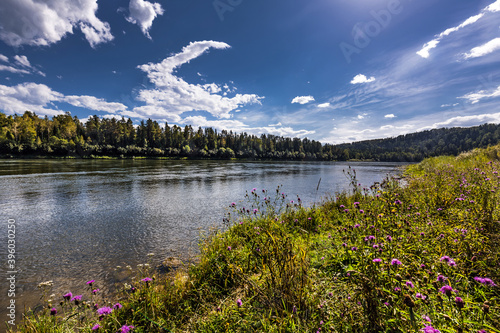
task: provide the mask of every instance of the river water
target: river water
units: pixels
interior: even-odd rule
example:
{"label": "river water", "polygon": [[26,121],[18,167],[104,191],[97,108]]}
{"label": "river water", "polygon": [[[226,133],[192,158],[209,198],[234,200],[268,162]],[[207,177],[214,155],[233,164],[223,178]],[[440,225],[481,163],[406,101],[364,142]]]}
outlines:
{"label": "river water", "polygon": [[[103,285],[113,283],[118,278],[113,269],[118,265],[124,266],[150,262],[153,267],[170,255],[186,259],[196,254],[199,232],[221,224],[229,204],[243,200],[246,191],[267,189],[272,194],[279,184],[290,200],[296,200],[298,194],[306,206],[348,188],[350,181],[342,171],[350,166],[356,170],[359,183],[366,186],[382,180],[389,174],[395,174],[403,164],[395,163],[283,162],[153,160],[0,160],[0,266],[5,275],[0,277],[0,324],[8,319],[6,309],[9,301],[15,298],[18,324],[25,306],[34,306],[41,296],[37,286],[42,281],[53,280],[54,286],[52,291],[58,294],[69,291],[80,294],[87,280],[95,279]],[[15,267],[8,267],[8,224],[15,224]],[[7,278],[10,271],[15,271],[15,296],[7,297],[10,284]],[[155,253],[153,257],[147,257],[147,253]]]}

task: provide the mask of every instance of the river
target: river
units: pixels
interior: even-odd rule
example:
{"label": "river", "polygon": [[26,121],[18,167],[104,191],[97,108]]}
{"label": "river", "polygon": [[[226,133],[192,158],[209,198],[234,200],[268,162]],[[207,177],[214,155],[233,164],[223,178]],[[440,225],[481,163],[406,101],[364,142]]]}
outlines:
{"label": "river", "polygon": [[[342,171],[350,166],[356,170],[359,183],[365,186],[381,181],[389,174],[397,173],[402,163],[351,162],[347,163],[331,162],[199,161],[177,160],[0,160],[0,248],[2,271],[15,275],[15,297],[6,297],[10,285],[6,275],[0,278],[0,324],[8,319],[6,310],[9,300],[15,298],[18,324],[25,306],[34,306],[41,296],[37,286],[42,281],[52,280],[54,285],[52,292],[59,294],[69,291],[80,294],[88,280],[95,279],[103,288],[120,278],[114,269],[119,265],[136,267],[140,263],[150,262],[154,267],[170,256],[186,259],[196,255],[200,231],[222,225],[222,219],[231,202],[243,200],[246,191],[267,189],[271,194],[280,184],[290,200],[296,200],[298,194],[304,204],[308,205],[348,188],[350,181]],[[8,226],[15,224],[15,266],[8,268]]]}

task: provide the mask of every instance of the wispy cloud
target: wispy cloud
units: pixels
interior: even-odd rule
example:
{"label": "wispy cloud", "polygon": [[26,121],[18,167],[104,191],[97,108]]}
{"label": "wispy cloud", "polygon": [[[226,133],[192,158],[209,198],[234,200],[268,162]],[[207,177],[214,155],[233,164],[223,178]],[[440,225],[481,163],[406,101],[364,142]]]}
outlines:
{"label": "wispy cloud", "polygon": [[130,0],[129,7],[129,16],[125,18],[131,23],[138,25],[145,36],[151,39],[149,32],[155,18],[159,15],[163,15],[164,11],[160,3],[153,3],[143,0]]}
{"label": "wispy cloud", "polygon": [[495,51],[500,50],[500,38],[496,38],[480,46],[474,48],[468,53],[463,56],[467,59],[474,58],[475,58],[487,55],[494,52]]}
{"label": "wispy cloud", "polygon": [[332,105],[328,102],[324,103],[322,103],[317,105],[317,107],[322,108],[327,108],[331,106]]}
{"label": "wispy cloud", "polygon": [[109,24],[97,18],[96,13],[98,8],[97,0],[67,0],[63,1],[11,0],[1,0],[0,5],[0,39],[10,46],[33,45],[49,45],[59,41],[68,34],[72,34],[75,27],[79,27],[92,47],[113,40]]}
{"label": "wispy cloud", "polygon": [[293,104],[297,103],[302,105],[315,101],[314,97],[309,95],[310,96],[298,96],[294,98],[293,99],[291,102]]}
{"label": "wispy cloud", "polygon": [[137,99],[147,105],[136,107],[133,111],[143,117],[148,117],[178,121],[182,119],[181,115],[186,112],[195,111],[205,111],[218,118],[231,118],[231,112],[246,104],[261,104],[260,100],[264,98],[255,94],[235,94],[232,98],[219,94],[221,88],[215,84],[202,85],[189,83],[174,74],[174,70],[200,56],[211,48],[218,49],[226,49],[230,47],[227,43],[212,41],[197,41],[185,46],[180,53],[175,54],[158,63],[150,63],[138,66],[147,76],[154,88],[140,90]]}
{"label": "wispy cloud", "polygon": [[383,117],[387,118],[391,119],[389,118],[393,118],[397,117],[393,114],[387,114]]}
{"label": "wispy cloud", "polygon": [[488,92],[483,90],[474,93],[470,93],[463,96],[457,98],[466,99],[473,104],[477,103],[483,99],[493,98],[496,97],[500,97],[500,86],[497,87],[496,90]]}
{"label": "wispy cloud", "polygon": [[477,22],[481,19],[488,13],[500,11],[500,0],[497,0],[496,2],[486,7],[478,14],[470,17],[457,26],[449,28],[437,35],[436,35],[434,39],[428,42],[418,51],[416,53],[423,58],[429,58],[431,50],[437,47],[441,40],[453,33],[458,31]]}
{"label": "wispy cloud", "polygon": [[352,84],[356,84],[369,83],[375,81],[375,77],[371,76],[373,77],[368,78],[364,75],[362,74],[358,74],[352,79],[350,83]]}
{"label": "wispy cloud", "polygon": [[0,64],[0,71],[6,71],[10,72],[14,74],[37,74],[43,76],[46,74],[39,70],[36,66],[32,66],[27,57],[23,55],[14,55],[14,62],[10,62],[8,57],[0,54],[0,61],[8,64],[6,65]]}

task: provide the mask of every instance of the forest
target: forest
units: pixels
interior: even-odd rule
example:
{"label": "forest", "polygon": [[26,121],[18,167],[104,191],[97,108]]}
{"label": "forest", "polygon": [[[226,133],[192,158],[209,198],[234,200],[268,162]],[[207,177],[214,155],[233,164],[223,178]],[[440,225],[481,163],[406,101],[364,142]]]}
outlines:
{"label": "forest", "polygon": [[190,124],[183,127],[176,125],[162,124],[150,119],[141,121],[139,125],[134,125],[131,119],[101,118],[95,115],[91,117],[84,123],[70,113],[42,118],[28,110],[22,115],[7,115],[0,112],[0,157],[64,157],[95,158],[104,157],[131,158],[135,157],[168,158],[228,159],[232,158],[255,159],[336,161],[358,160],[416,162],[428,157],[443,155],[455,155],[476,148],[483,148],[500,142],[500,125],[488,124],[467,128],[445,128],[426,131],[389,138],[334,145],[308,139],[293,138],[263,134],[259,136],[223,130],[219,131],[210,127],[194,129]]}

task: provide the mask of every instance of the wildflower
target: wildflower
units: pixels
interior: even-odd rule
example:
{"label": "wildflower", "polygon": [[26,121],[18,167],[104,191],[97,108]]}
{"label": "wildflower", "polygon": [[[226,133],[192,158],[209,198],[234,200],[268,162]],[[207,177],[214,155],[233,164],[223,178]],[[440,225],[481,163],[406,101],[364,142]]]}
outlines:
{"label": "wildflower", "polygon": [[358,228],[362,225],[359,224],[356,224],[355,223],[354,228]]}
{"label": "wildflower", "polygon": [[63,296],[64,299],[66,300],[70,300],[72,297],[72,293],[70,292],[64,295]]}
{"label": "wildflower", "polygon": [[123,306],[119,303],[117,303],[112,307],[115,309],[121,309],[122,307]]}
{"label": "wildflower", "polygon": [[353,205],[356,206],[360,204],[359,202],[354,202]]}
{"label": "wildflower", "polygon": [[240,299],[238,299],[236,303],[238,307],[241,307],[242,305],[242,300]]}
{"label": "wildflower", "polygon": [[97,312],[100,316],[104,316],[112,313],[113,309],[109,307],[102,307],[98,309],[97,308]]}
{"label": "wildflower", "polygon": [[396,287],[393,289],[397,292],[401,291],[401,288],[397,287]]}
{"label": "wildflower", "polygon": [[437,281],[439,282],[443,282],[448,278],[442,275],[440,273],[437,278]]}
{"label": "wildflower", "polygon": [[432,327],[432,326],[429,325],[420,330],[423,331],[425,333],[440,333],[440,331],[439,330]]}
{"label": "wildflower", "polygon": [[146,282],[146,283],[151,281],[153,280],[149,277],[148,277],[141,279],[141,281]]}
{"label": "wildflower", "polygon": [[90,286],[92,286],[92,284],[96,281],[94,280],[89,280],[91,281],[87,281],[86,284]]}
{"label": "wildflower", "polygon": [[231,205],[232,206],[234,207],[236,204],[235,202],[232,202]]}
{"label": "wildflower", "polygon": [[368,237],[368,240],[375,240],[375,236],[371,235]]}
{"label": "wildflower", "polygon": [[402,265],[402,264],[399,260],[394,258],[394,259],[391,260],[391,264],[392,266],[397,265]]}
{"label": "wildflower", "polygon": [[295,314],[297,311],[297,309],[295,305],[292,307],[292,312]]}
{"label": "wildflower", "polygon": [[36,287],[40,288],[45,287],[51,287],[53,285],[53,281],[51,280],[49,281],[42,282]]}
{"label": "wildflower", "polygon": [[357,247],[352,247],[351,250],[353,251],[357,251]]}
{"label": "wildflower", "polygon": [[426,267],[425,264],[421,264],[420,266],[421,268],[425,268]]}
{"label": "wildflower", "polygon": [[95,324],[92,328],[92,330],[96,331],[97,330],[101,327],[99,324]]}
{"label": "wildflower", "polygon": [[53,316],[57,314],[57,309],[56,308],[52,308],[50,312],[51,313],[49,314]]}
{"label": "wildflower", "polygon": [[453,288],[450,286],[448,285],[444,285],[446,286],[441,287],[439,291],[440,292],[447,295],[449,297],[450,297],[452,292],[454,292]]}
{"label": "wildflower", "polygon": [[455,261],[451,260],[452,261],[448,262],[448,265],[452,267],[455,267],[456,265]]}
{"label": "wildflower", "polygon": [[397,200],[393,203],[396,205],[399,205],[403,203],[399,200]]}
{"label": "wildflower", "polygon": [[92,291],[92,292],[94,295],[97,294],[98,291],[99,293],[100,289],[95,289],[93,290]]}
{"label": "wildflower", "polygon": [[422,318],[423,320],[430,323],[431,321],[430,317],[429,317],[425,315],[423,315]]}
{"label": "wildflower", "polygon": [[389,235],[386,236],[387,241],[391,242],[392,241],[392,237]]}
{"label": "wildflower", "polygon": [[428,297],[420,293],[418,293],[414,296],[418,299],[420,299],[424,300]]}
{"label": "wildflower", "polygon": [[120,330],[121,331],[117,331],[123,333],[127,333],[131,331],[131,330],[135,328],[134,326],[130,325],[131,326],[123,325]]}
{"label": "wildflower", "polygon": [[379,263],[382,262],[382,259],[378,258],[377,258],[373,259],[374,264],[375,263]]}
{"label": "wildflower", "polygon": [[461,298],[457,296],[455,299],[455,302],[458,308],[461,309],[464,307],[465,303],[462,298]]}
{"label": "wildflower", "polygon": [[231,251],[232,247],[231,249],[231,246],[228,246],[227,249],[229,251]]}
{"label": "wildflower", "polygon": [[71,297],[71,301],[74,301],[76,306],[77,305],[78,305],[81,300],[83,295],[78,295],[74,296],[72,299]]}
{"label": "wildflower", "polygon": [[493,287],[497,285],[489,278],[474,277],[474,281],[475,280],[479,282],[484,285]]}
{"label": "wildflower", "polygon": [[414,286],[412,282],[410,281],[408,281],[404,284],[407,284],[405,285],[411,288],[414,288]]}

